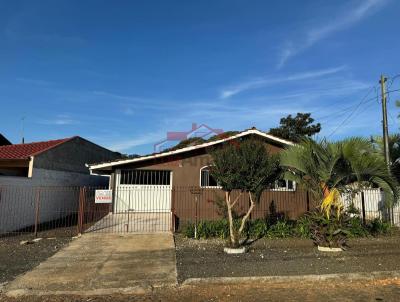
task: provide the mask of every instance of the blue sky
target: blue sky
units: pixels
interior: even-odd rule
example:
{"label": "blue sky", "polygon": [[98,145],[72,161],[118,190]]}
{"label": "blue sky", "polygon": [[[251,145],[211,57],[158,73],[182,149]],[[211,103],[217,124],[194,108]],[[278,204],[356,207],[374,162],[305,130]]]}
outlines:
{"label": "blue sky", "polygon": [[[152,152],[153,144],[163,139],[167,131],[182,131],[190,129],[192,122],[226,130],[241,130],[254,126],[265,131],[279,124],[279,118],[291,113],[310,112],[322,125],[321,136],[336,139],[352,135],[381,134],[381,115],[376,90],[380,73],[392,76],[400,73],[399,57],[398,20],[400,1],[391,0],[317,1],[126,1],[60,1],[0,1],[0,132],[16,143],[21,138],[21,118],[25,116],[25,136],[27,141],[45,140],[78,135],[120,152],[142,154]],[[389,126],[391,132],[398,132],[398,109],[393,105],[400,96],[398,92],[392,92],[389,99]],[[391,90],[400,89],[400,77],[392,82]]]}

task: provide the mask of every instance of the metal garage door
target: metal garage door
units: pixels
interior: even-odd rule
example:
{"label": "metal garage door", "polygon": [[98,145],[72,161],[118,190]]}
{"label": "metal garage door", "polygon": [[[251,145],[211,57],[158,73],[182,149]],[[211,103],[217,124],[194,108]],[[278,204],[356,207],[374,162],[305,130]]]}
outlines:
{"label": "metal garage door", "polygon": [[116,170],[116,191],[114,203],[114,213],[129,212],[157,213],[170,212],[171,208],[172,176],[172,172],[163,170]]}

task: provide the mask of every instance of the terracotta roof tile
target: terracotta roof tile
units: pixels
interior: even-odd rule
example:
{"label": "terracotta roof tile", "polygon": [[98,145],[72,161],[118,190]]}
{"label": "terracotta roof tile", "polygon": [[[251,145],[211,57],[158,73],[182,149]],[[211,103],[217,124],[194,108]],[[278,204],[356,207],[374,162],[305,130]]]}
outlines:
{"label": "terracotta roof tile", "polygon": [[0,159],[26,159],[32,156],[39,154],[69,140],[73,138],[65,138],[63,139],[54,140],[39,142],[35,142],[23,144],[16,144],[12,145],[0,146]]}

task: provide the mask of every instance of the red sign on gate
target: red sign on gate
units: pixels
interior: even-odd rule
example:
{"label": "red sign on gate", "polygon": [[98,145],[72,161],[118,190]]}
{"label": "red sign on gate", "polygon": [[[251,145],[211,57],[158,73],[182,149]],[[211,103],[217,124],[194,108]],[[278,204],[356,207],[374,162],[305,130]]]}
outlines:
{"label": "red sign on gate", "polygon": [[95,203],[100,204],[107,204],[112,203],[112,190],[95,190]]}

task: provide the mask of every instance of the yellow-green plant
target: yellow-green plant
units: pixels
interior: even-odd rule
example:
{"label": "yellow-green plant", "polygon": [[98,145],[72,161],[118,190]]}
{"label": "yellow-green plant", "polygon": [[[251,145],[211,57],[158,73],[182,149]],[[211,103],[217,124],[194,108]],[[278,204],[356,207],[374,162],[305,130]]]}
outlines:
{"label": "yellow-green plant", "polygon": [[344,207],[339,190],[335,188],[330,191],[330,192],[323,200],[320,206],[321,210],[326,216],[329,220],[331,212],[334,211],[336,212],[336,217],[340,217],[343,211]]}

